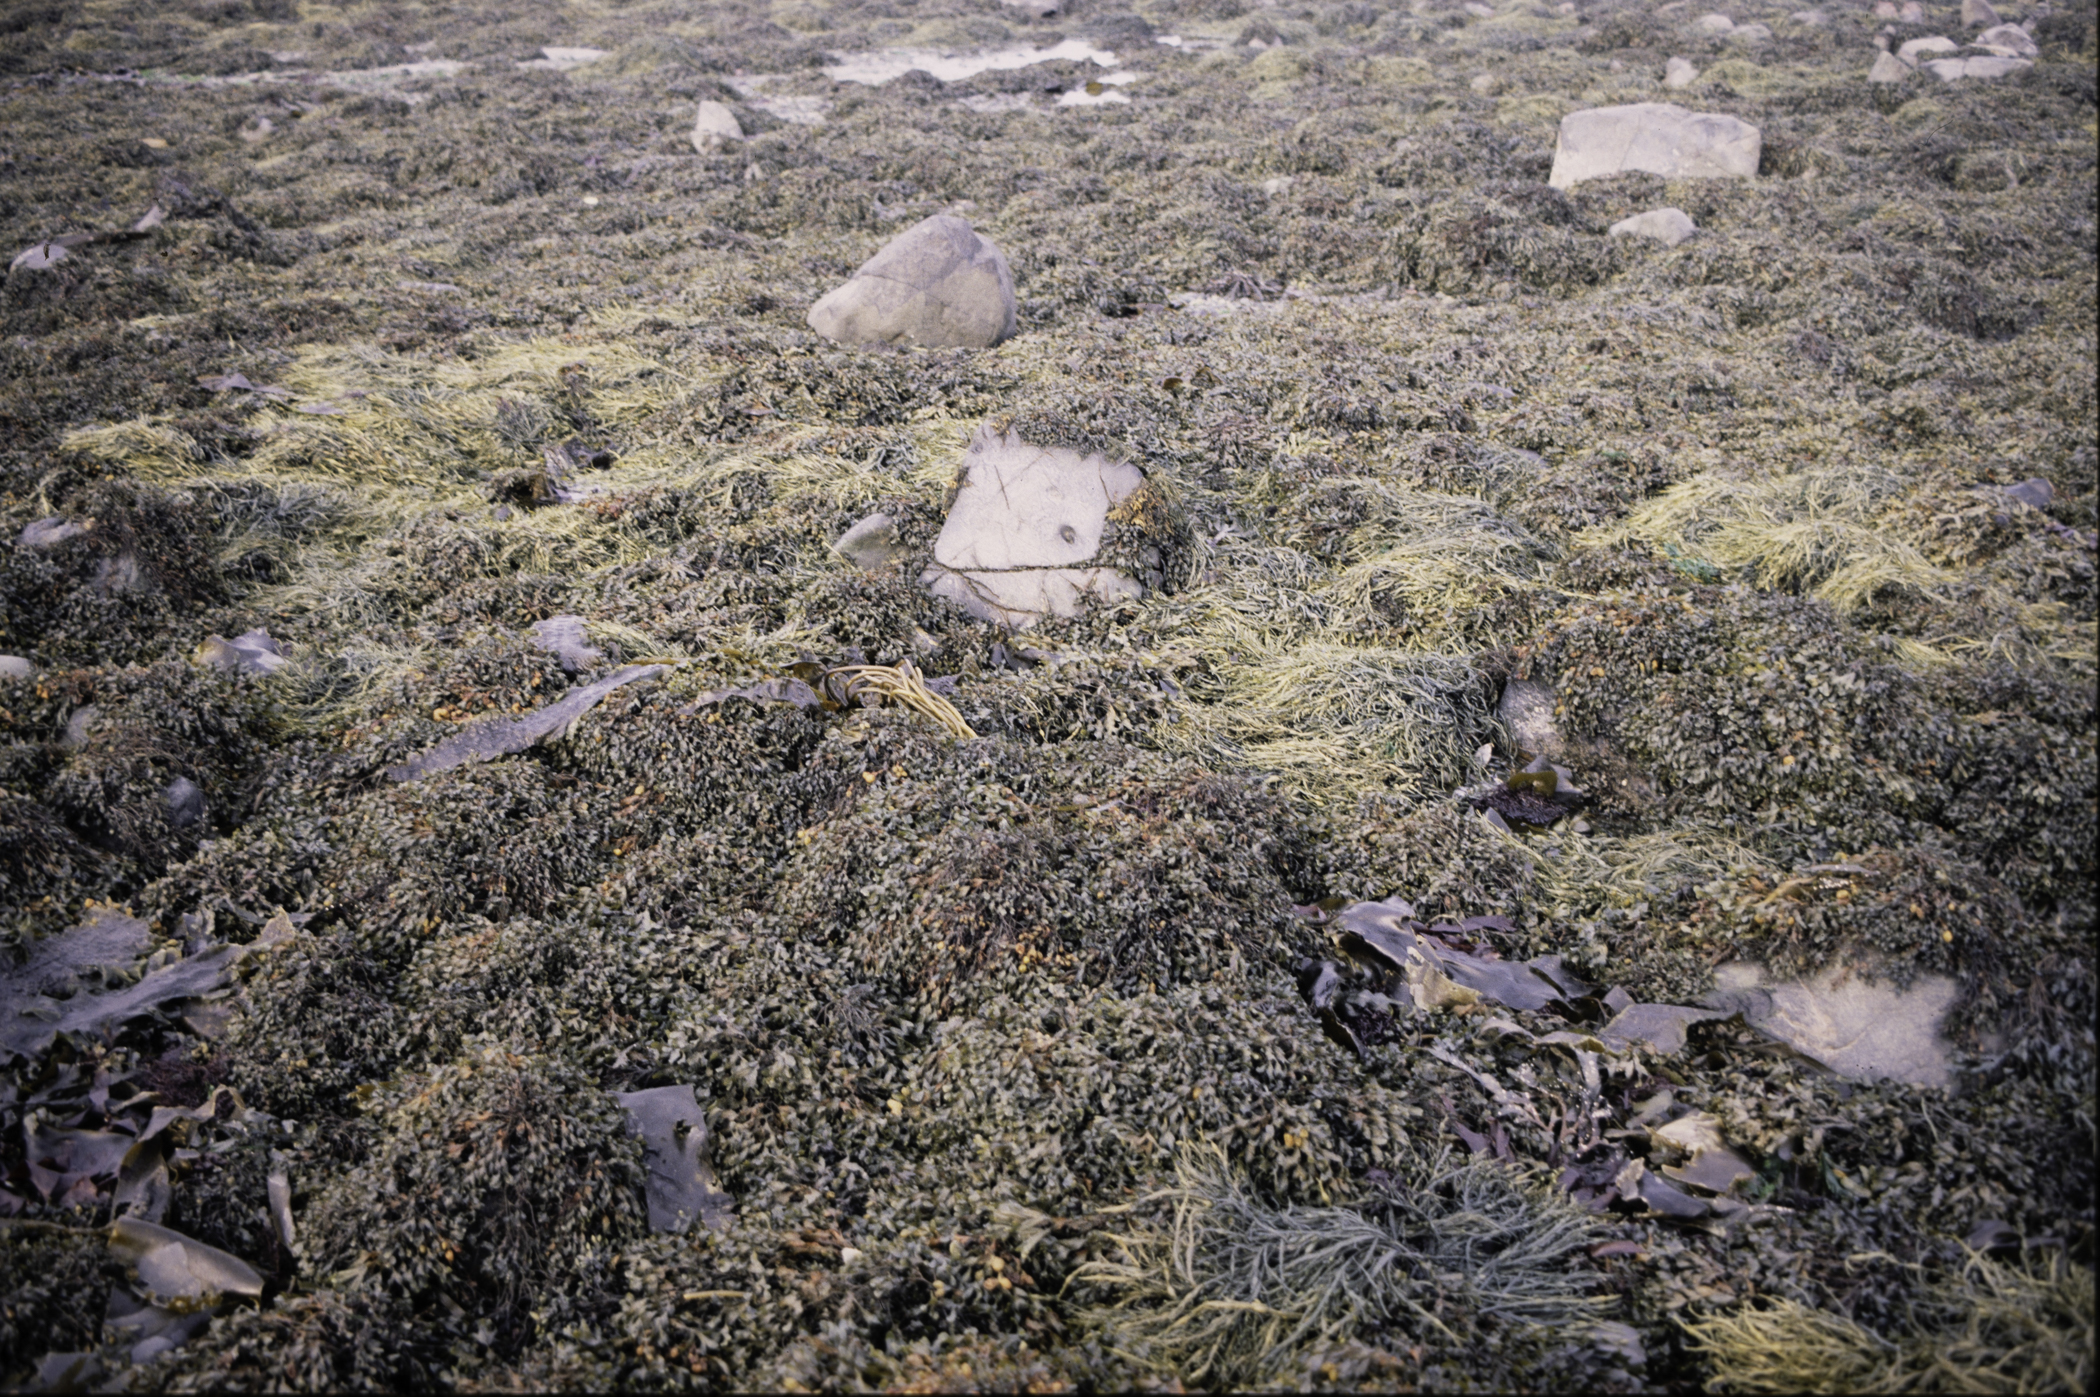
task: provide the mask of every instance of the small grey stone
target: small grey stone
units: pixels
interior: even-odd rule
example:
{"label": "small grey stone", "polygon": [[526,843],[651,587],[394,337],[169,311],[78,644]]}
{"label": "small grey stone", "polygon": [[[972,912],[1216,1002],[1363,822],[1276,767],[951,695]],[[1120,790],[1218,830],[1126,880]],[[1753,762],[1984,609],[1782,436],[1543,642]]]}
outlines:
{"label": "small grey stone", "polygon": [[822,336],[842,343],[867,346],[913,344],[930,347],[987,348],[1013,335],[1017,322],[1012,276],[1002,252],[961,218],[946,214],[930,217],[899,234],[857,270],[847,282],[821,298],[808,312],[807,323]]}
{"label": "small grey stone", "polygon": [[1995,28],[2001,24],[2000,16],[1989,0],[1963,0],[1961,15],[1962,25],[1966,28]]}
{"label": "small grey stone", "polygon": [[1772,36],[1770,28],[1760,22],[1735,27],[1725,36],[1732,42],[1747,44],[1753,44],[1769,41]]}
{"label": "small grey stone", "polygon": [[1936,55],[1957,53],[1960,45],[1945,36],[1935,35],[1909,40],[1897,48],[1896,55],[1902,62],[1914,68],[1926,59]]}
{"label": "small grey stone", "polygon": [[533,643],[537,648],[557,655],[565,672],[574,673],[592,661],[601,657],[603,652],[590,643],[583,618],[575,615],[559,615],[536,622],[530,628]]}
{"label": "small grey stone", "polygon": [[105,557],[98,562],[93,583],[94,590],[100,595],[115,596],[144,594],[152,589],[152,581],[134,552],[126,550],[113,557]]}
{"label": "small grey stone", "polygon": [[0,681],[18,681],[33,678],[34,668],[30,661],[24,657],[11,655],[0,655]]}
{"label": "small grey stone", "polygon": [[205,798],[202,789],[186,777],[177,776],[168,786],[165,792],[172,824],[178,828],[184,828],[203,820],[205,812]]}
{"label": "small grey stone", "polygon": [[18,547],[28,549],[41,549],[50,547],[87,531],[84,525],[70,521],[58,516],[51,516],[25,525],[18,538]]}
{"label": "small grey stone", "polygon": [[719,101],[703,100],[698,105],[696,119],[691,135],[692,145],[702,153],[711,153],[722,148],[727,143],[744,139],[744,131],[731,109]]}
{"label": "small grey stone", "polygon": [[1880,51],[1867,75],[1867,80],[1874,84],[1885,84],[1901,82],[1913,74],[1914,70],[1911,66],[1890,52]]}
{"label": "small grey stone", "polygon": [[213,633],[199,646],[196,657],[199,662],[228,673],[269,674],[280,668],[287,662],[278,643],[263,629],[257,628],[230,641]]}
{"label": "small grey stone", "polygon": [[1682,89],[1696,82],[1700,74],[1698,68],[1687,59],[1680,57],[1671,57],[1666,64],[1664,80],[1665,86],[1675,89]]}
{"label": "small grey stone", "polygon": [[899,545],[895,522],[888,514],[878,512],[869,515],[853,525],[832,544],[833,551],[863,570],[875,572],[890,566],[903,556],[904,550]]}
{"label": "small grey stone", "polygon": [[1696,226],[1692,219],[1679,208],[1665,207],[1620,220],[1609,228],[1609,235],[1615,237],[1643,237],[1658,240],[1673,247],[1689,239],[1696,231]]}
{"label": "small grey stone", "polygon": [[1760,129],[1731,116],[1693,112],[1670,103],[1641,103],[1573,112],[1562,119],[1549,184],[1563,190],[1583,180],[1638,170],[1671,178],[1755,177],[1761,154]]}
{"label": "small grey stone", "polygon": [[60,745],[69,750],[76,750],[86,745],[89,740],[93,727],[99,716],[99,706],[92,704],[85,704],[74,710],[70,716]]}
{"label": "small grey stone", "polygon": [[[2035,477],[2005,488],[2005,493],[2015,501],[2036,509],[2045,509],[2053,502],[2054,490],[2050,482],[2043,478]],[[0,667],[4,667],[4,660],[0,660]]]}
{"label": "small grey stone", "polygon": [[1728,16],[1717,13],[1710,13],[1699,18],[1695,23],[1696,27],[1709,33],[1726,34],[1735,28],[1734,22]]}
{"label": "small grey stone", "polygon": [[1510,679],[1506,684],[1496,711],[1519,749],[1537,756],[1554,756],[1562,750],[1563,744],[1553,720],[1555,702],[1553,690],[1549,685],[1531,680]]}

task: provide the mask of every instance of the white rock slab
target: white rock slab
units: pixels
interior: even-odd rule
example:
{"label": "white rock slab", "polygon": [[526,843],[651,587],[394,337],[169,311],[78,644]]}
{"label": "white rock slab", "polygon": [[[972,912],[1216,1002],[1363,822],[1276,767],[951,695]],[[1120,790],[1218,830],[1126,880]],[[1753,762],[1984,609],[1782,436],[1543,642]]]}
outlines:
{"label": "white rock slab", "polygon": [[701,153],[710,153],[720,149],[727,143],[742,140],[745,134],[732,110],[720,101],[704,100],[698,104],[695,124],[691,134],[692,145]]}
{"label": "white rock slab", "polygon": [[1760,129],[1729,115],[1693,112],[1669,103],[1643,103],[1574,112],[1562,118],[1549,185],[1564,190],[1583,180],[1638,170],[1668,178],[1750,178],[1756,175],[1761,154]]}
{"label": "white rock slab", "polygon": [[966,458],[966,474],[934,548],[934,564],[921,578],[933,595],[952,600],[980,618],[1021,630],[1049,616],[1076,616],[1088,601],[1142,597],[1143,585],[1115,568],[1091,565],[1100,548],[1109,510],[1139,488],[1144,478],[1138,467],[1066,449],[1038,447],[983,425],[973,437]]}
{"label": "white rock slab", "polygon": [[2025,29],[2016,24],[2002,24],[1986,30],[1972,40],[1973,47],[1998,56],[2032,59],[2039,55],[2038,45]]}
{"label": "white rock slab", "polygon": [[914,69],[926,72],[945,82],[954,82],[985,71],[1015,69],[1058,59],[1112,67],[1118,61],[1114,51],[1097,49],[1082,40],[1069,39],[1047,47],[1020,46],[969,53],[952,53],[920,48],[888,48],[848,55],[820,70],[835,81],[880,85]]}
{"label": "white rock slab", "polygon": [[1888,1078],[1921,1086],[1944,1087],[1953,1085],[1949,1051],[1938,1030],[1959,989],[1947,976],[1921,975],[1903,992],[1885,984],[1869,984],[1846,967],[1834,966],[1810,981],[1765,985],[1762,967],[1750,962],[1736,962],[1716,968],[1717,992],[1707,999],[1708,1006],[1742,1012],[1748,1023],[1850,1079],[1866,1081]]}
{"label": "white rock slab", "polygon": [[1907,41],[1896,49],[1896,55],[1900,60],[1914,68],[1927,59],[1937,55],[1957,53],[1961,45],[1944,36],[1936,35]]}
{"label": "white rock slab", "polygon": [[1900,82],[1912,75],[1916,69],[1886,50],[1879,52],[1866,77],[1870,83],[1883,84]]}
{"label": "white rock slab", "polygon": [[1666,64],[1664,79],[1665,86],[1675,89],[1685,88],[1697,81],[1701,71],[1692,63],[1683,57],[1671,57]]}
{"label": "white rock slab", "polygon": [[1921,65],[1922,70],[1930,72],[1945,82],[1951,83],[1967,79],[1996,79],[2014,75],[2034,67],[2031,60],[1990,55],[1973,55],[1964,57],[1929,60]]}
{"label": "white rock slab", "polygon": [[1609,235],[1615,237],[1643,237],[1657,240],[1674,247],[1689,239],[1697,231],[1694,221],[1679,208],[1665,207],[1629,217],[1610,226]]}
{"label": "white rock slab", "polygon": [[823,336],[846,344],[987,348],[1013,335],[1016,327],[1016,305],[1011,272],[1001,251],[962,218],[946,214],[930,217],[899,234],[853,274],[852,278],[817,301],[808,314],[806,323]]}
{"label": "white rock slab", "polygon": [[0,655],[0,680],[28,680],[34,676],[34,667],[27,658],[13,655]]}

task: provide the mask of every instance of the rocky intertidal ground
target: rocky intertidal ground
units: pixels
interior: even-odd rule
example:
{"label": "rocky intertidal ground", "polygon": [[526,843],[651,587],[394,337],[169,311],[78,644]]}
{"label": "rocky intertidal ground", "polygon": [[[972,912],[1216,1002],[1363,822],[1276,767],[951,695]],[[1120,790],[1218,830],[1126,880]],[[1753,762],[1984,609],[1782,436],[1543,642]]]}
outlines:
{"label": "rocky intertidal ground", "polygon": [[1448,0],[804,0],[506,6],[52,0],[0,22],[0,924],[0,1380],[49,1390],[258,1388],[2084,1390],[2092,1383],[2096,758],[2096,56],[2092,2],[1781,5]]}

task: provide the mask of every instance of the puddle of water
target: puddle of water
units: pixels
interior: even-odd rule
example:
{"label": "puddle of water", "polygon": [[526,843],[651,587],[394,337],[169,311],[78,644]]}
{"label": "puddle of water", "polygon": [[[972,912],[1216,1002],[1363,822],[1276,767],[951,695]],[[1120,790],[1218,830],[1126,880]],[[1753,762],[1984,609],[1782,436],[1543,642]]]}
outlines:
{"label": "puddle of water", "polygon": [[969,53],[944,53],[929,49],[893,48],[852,55],[821,70],[836,81],[881,85],[911,70],[925,71],[945,82],[960,80],[985,71],[1015,69],[1054,60],[1089,61],[1100,67],[1112,67],[1117,60],[1114,51],[1095,49],[1083,40],[1069,39],[1047,48],[1013,47]]}

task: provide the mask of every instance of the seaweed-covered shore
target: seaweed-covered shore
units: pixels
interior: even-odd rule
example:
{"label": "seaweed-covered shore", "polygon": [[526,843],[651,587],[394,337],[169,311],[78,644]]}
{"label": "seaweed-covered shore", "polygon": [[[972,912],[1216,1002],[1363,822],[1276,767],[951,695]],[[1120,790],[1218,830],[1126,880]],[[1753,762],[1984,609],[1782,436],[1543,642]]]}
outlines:
{"label": "seaweed-covered shore", "polygon": [[[1436,0],[1258,5],[1228,0],[767,0],[430,6],[302,0],[48,0],[0,20],[0,656],[0,1165],[0,1382],[154,1390],[295,1388],[2085,1390],[2092,1384],[2096,794],[2096,129],[2094,5],[1998,5],[2036,54],[2007,77],[1868,82],[1878,46],[1977,33],[1975,5],[1738,5]],[[1143,503],[1115,524],[1147,592],[1013,634],[921,586],[971,436],[985,426],[1141,468]],[[844,348],[807,328],[808,309],[900,230],[940,212],[966,217],[1012,264],[1019,333],[988,350]],[[1944,993],[1937,1077],[1838,1072],[1741,1011],[1744,966],[1773,983]],[[1563,115],[1650,100],[1738,117],[1763,134],[1756,178],[1547,182]],[[893,521],[894,559],[857,568],[830,545],[873,511]],[[1699,229],[1677,246],[1609,229],[1665,205]],[[1056,48],[1052,58],[941,78],[954,54]],[[744,137],[695,143],[704,101],[725,103]],[[519,750],[452,762],[493,731]],[[1544,695],[1520,734],[1506,695]]]}

